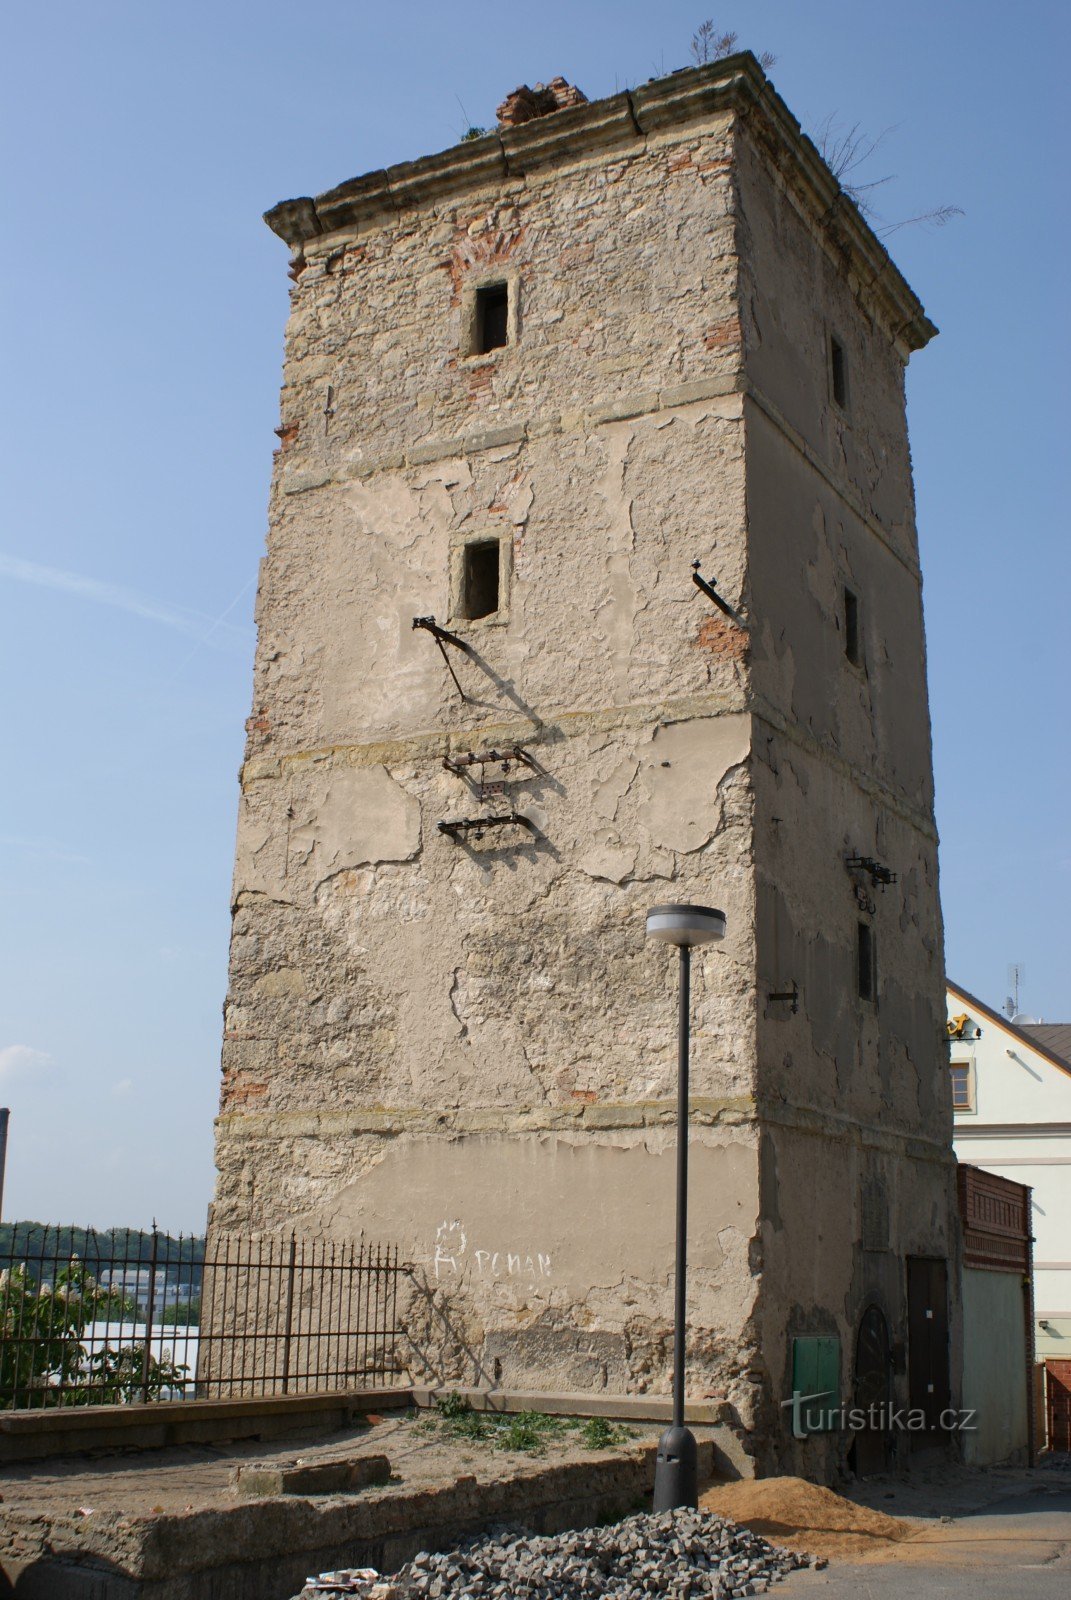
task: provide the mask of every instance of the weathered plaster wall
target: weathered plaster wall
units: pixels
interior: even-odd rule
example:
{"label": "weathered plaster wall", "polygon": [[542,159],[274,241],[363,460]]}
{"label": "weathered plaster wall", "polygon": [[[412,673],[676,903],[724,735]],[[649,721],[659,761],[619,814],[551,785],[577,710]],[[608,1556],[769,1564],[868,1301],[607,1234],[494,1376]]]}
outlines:
{"label": "weathered plaster wall", "polygon": [[[862,514],[872,531],[911,565],[917,566],[913,492],[905,409],[905,372],[908,349],[903,341],[902,312],[895,314],[873,292],[881,274],[863,273],[854,264],[841,236],[837,213],[854,210],[847,198],[839,197],[822,227],[817,228],[784,176],[785,150],[772,147],[759,119],[752,119],[735,146],[735,172],[739,189],[740,305],[753,398],[792,447],[832,488],[838,501]],[[847,359],[847,406],[832,403],[829,336],[838,338]]]}
{"label": "weathered plaster wall", "polygon": [[[715,691],[723,707],[740,708],[742,676],[736,656],[701,635],[702,609],[692,602],[689,562],[717,546],[721,578],[731,592],[742,581],[744,516],[741,400],[733,394],[622,421],[449,457],[439,462],[273,496],[272,524],[258,610],[260,637],[247,778],[255,782],[280,755],[412,736],[477,735],[506,721],[528,739],[553,717],[674,701]],[[469,699],[462,702],[429,635],[412,627],[413,616],[433,613],[442,624],[451,623],[450,556],[460,542],[475,536],[508,540],[511,566],[503,617],[468,624],[461,630],[477,655],[468,661],[452,656]]]}
{"label": "weathered plaster wall", "polygon": [[[739,331],[735,324],[736,261],[729,152],[731,117],[723,115],[639,141],[633,123],[622,117],[620,147],[579,147],[568,164],[533,165],[524,173],[441,201],[370,217],[354,230],[310,240],[295,288],[288,330],[281,422],[287,454],[279,487],[293,491],[302,483],[358,475],[421,453],[436,462],[450,454],[442,445],[502,425],[529,425],[544,436],[577,431],[583,419],[643,396],[649,401],[673,386],[731,376],[738,366]],[[517,343],[484,355],[461,354],[465,296],[481,281],[510,279],[519,307]]]}
{"label": "weathered plaster wall", "polygon": [[[689,561],[714,555],[723,589],[738,599],[744,576],[744,472],[727,117],[608,161],[604,152],[491,194],[424,208],[310,246],[294,291],[269,546],[257,603],[260,638],[234,882],[235,915],[213,1226],[300,1227],[395,1239],[418,1269],[403,1358],[419,1373],[560,1387],[665,1388],[672,1272],[675,963],[643,942],[645,907],[672,895],[716,902],[729,915],[729,939],[695,966],[694,1361],[697,1392],[734,1390],[750,1358],[745,1328],[756,1293],[749,1251],[757,1228],[750,754],[745,652],[695,595]],[[466,298],[474,283],[507,272],[519,300],[518,342],[483,358],[460,356]],[[457,548],[473,535],[507,540],[503,605],[492,620],[455,622]],[[444,770],[442,757],[517,741],[537,763],[507,774],[508,800],[480,804],[473,779]],[[436,824],[510,805],[533,825],[455,844]],[[473,653],[450,652],[465,699],[415,616],[432,614],[464,635]]]}
{"label": "weathered plaster wall", "polygon": [[[883,1308],[894,1343],[907,1341],[905,1255],[938,1256],[950,1261],[953,1387],[959,1358],[958,1269],[959,1255],[943,1020],[943,958],[920,582],[898,331],[880,316],[746,136],[739,143],[740,225],[747,387],[745,408],[753,696],[758,1015],[758,1091],[762,1131],[761,1351],[772,1403],[791,1393],[792,1336],[811,1332],[840,1336],[845,1393],[849,1395],[858,1322],[870,1303]],[[801,1443],[784,1432],[775,1459],[787,1470],[821,1471],[843,1457],[847,1439],[821,1435]],[[857,978],[859,923],[872,930],[877,964],[877,998],[860,999]],[[848,405],[833,398],[828,351],[832,332],[848,355]],[[851,855],[873,857],[897,875],[885,889],[844,865]],[[859,660],[846,658],[844,588],[858,599]],[[799,1007],[769,998],[797,986]],[[898,1397],[906,1400],[906,1374],[895,1378]]]}
{"label": "weathered plaster wall", "polygon": [[[435,830],[436,818],[457,813],[464,787],[441,767],[438,750],[387,766],[352,767],[340,755],[258,783],[260,832],[274,842],[291,819],[302,840],[279,875],[237,892],[215,1224],[301,1225],[348,1235],[357,1227],[399,1241],[439,1299],[487,1300],[492,1324],[505,1293],[519,1353],[507,1362],[501,1333],[495,1349],[508,1381],[536,1381],[529,1325],[575,1325],[578,1306],[616,1351],[599,1359],[619,1387],[665,1381],[657,1356],[670,1300],[672,1163],[661,1160],[674,1111],[673,962],[643,942],[643,912],[650,901],[678,892],[725,906],[733,933],[696,968],[695,1114],[711,1153],[693,1181],[697,1321],[715,1330],[727,1323],[724,1291],[753,1293],[747,1258],[757,1214],[736,1174],[744,1152],[756,1187],[751,1037],[750,720],[731,714],[601,732],[588,729],[532,746],[554,781],[521,780],[524,802],[539,809],[541,834],[531,842],[458,846]],[[601,1210],[553,1175],[592,1141],[606,1147],[584,1182],[603,1191]],[[369,849],[369,814],[354,810],[348,831],[335,828],[334,796],[358,794],[373,779],[382,842]],[[487,1333],[469,1319],[458,1335],[457,1374],[473,1377],[488,1367]],[[502,1288],[477,1251],[546,1258],[534,1281],[507,1270]],[[662,1190],[662,1226],[655,1234],[634,1209],[643,1184]],[[462,1231],[474,1242],[448,1269],[442,1244]],[[646,1342],[624,1326],[642,1322],[662,1298]],[[562,1384],[580,1377],[564,1358],[549,1374]],[[420,841],[412,861],[366,857],[396,854]],[[303,808],[311,791],[328,816]],[[386,823],[380,792],[394,788]],[[739,1321],[727,1346],[737,1361]],[[734,1233],[721,1211],[730,1194]]]}
{"label": "weathered plaster wall", "polygon": [[[407,1319],[413,1344],[427,1371],[494,1384],[515,1375],[560,1388],[626,1390],[663,1387],[672,1333],[668,1312],[673,1252],[674,1133],[671,1127],[597,1129],[580,1124],[560,1131],[413,1135],[384,1147],[374,1168],[342,1192],[331,1220],[333,1231],[397,1236],[418,1264],[418,1291],[408,1300]],[[727,1393],[742,1368],[740,1306],[752,1298],[750,1244],[758,1219],[758,1172],[754,1132],[746,1124],[712,1126],[709,1113],[692,1150],[693,1249],[690,1297],[696,1330],[692,1353],[696,1393]]]}

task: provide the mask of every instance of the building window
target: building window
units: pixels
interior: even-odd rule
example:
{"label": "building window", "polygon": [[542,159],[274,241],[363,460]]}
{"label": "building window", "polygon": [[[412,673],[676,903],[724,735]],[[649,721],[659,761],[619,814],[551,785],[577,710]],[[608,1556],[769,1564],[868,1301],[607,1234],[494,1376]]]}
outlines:
{"label": "building window", "polygon": [[497,538],[472,542],[462,546],[458,614],[463,620],[476,620],[494,615],[500,610],[500,569],[501,565],[500,542]]}
{"label": "building window", "polygon": [[952,1099],[954,1111],[971,1111],[975,1110],[972,1074],[970,1064],[965,1062],[955,1062],[950,1065],[950,1071],[952,1087]]}
{"label": "building window", "polygon": [[860,922],[857,926],[857,991],[860,999],[873,1002],[877,994],[876,967],[876,942],[873,930],[869,924]]}
{"label": "building window", "polygon": [[859,605],[858,598],[854,592],[846,587],[843,590],[844,629],[844,648],[846,657],[851,664],[858,667],[861,663],[859,620]]}
{"label": "building window", "polygon": [[480,286],[476,292],[475,317],[475,335],[472,354],[483,354],[507,345],[509,332],[509,288],[507,282]]}
{"label": "building window", "polygon": [[829,339],[829,357],[830,385],[833,400],[840,409],[847,410],[849,402],[848,368],[846,353],[842,344],[832,333]]}

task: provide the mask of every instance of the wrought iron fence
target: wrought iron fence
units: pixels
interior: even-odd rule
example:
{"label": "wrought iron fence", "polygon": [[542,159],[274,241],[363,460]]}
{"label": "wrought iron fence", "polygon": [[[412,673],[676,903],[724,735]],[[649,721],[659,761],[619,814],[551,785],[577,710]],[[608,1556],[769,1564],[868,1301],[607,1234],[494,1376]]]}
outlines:
{"label": "wrought iron fence", "polygon": [[404,1368],[398,1357],[398,1280],[412,1269],[400,1261],[397,1247],[364,1241],[309,1241],[293,1235],[286,1240],[216,1237],[205,1261],[197,1386],[203,1395],[280,1394],[364,1387],[393,1380]]}
{"label": "wrought iron fence", "polygon": [[394,1380],[403,1369],[398,1354],[398,1279],[409,1270],[395,1247],[359,1241],[258,1238],[215,1235],[208,1241],[160,1234],[95,1235],[85,1229],[17,1229],[0,1253],[0,1409],[294,1393],[359,1388]]}

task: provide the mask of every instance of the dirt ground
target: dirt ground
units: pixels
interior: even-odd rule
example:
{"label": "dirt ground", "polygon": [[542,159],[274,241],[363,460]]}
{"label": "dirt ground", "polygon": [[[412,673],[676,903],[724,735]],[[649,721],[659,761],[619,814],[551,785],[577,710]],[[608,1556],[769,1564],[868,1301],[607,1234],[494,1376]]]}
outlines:
{"label": "dirt ground", "polygon": [[700,1496],[700,1506],[742,1524],[776,1544],[830,1558],[857,1559],[889,1558],[898,1543],[917,1532],[916,1524],[858,1504],[835,1491],[796,1477],[777,1477],[764,1479],[716,1484]]}
{"label": "dirt ground", "polygon": [[[391,1488],[423,1489],[447,1485],[466,1475],[494,1477],[503,1471],[596,1457],[572,1430],[548,1436],[543,1455],[499,1450],[491,1440],[474,1441],[444,1437],[442,1431],[428,1432],[426,1422],[413,1413],[390,1413],[370,1421],[370,1426],[304,1436],[293,1435],[269,1442],[175,1447],[152,1451],[112,1452],[93,1459],[73,1458],[0,1466],[0,1498],[6,1507],[47,1515],[119,1512],[130,1516],[190,1510],[235,1503],[231,1477],[234,1467],[243,1462],[308,1463],[386,1454],[391,1464]],[[633,1424],[629,1444],[658,1440],[663,1424]],[[366,1498],[383,1491],[362,1490]]]}

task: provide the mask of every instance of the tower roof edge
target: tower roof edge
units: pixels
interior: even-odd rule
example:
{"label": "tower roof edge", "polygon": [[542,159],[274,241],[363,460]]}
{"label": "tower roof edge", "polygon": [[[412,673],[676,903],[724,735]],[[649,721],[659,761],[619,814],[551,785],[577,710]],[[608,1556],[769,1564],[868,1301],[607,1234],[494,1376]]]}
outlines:
{"label": "tower roof edge", "polygon": [[641,146],[650,134],[695,123],[725,110],[739,115],[748,126],[765,160],[783,179],[841,256],[863,295],[878,301],[904,354],[923,348],[938,331],[888,252],[787,107],[752,52],[742,52],[699,67],[682,69],[614,96],[580,103],[459,143],[443,151],[351,179],[319,195],[282,201],[265,213],[264,221],[299,255],[317,235],[348,231],[375,217],[399,213],[428,201],[524,176],[532,168]]}

